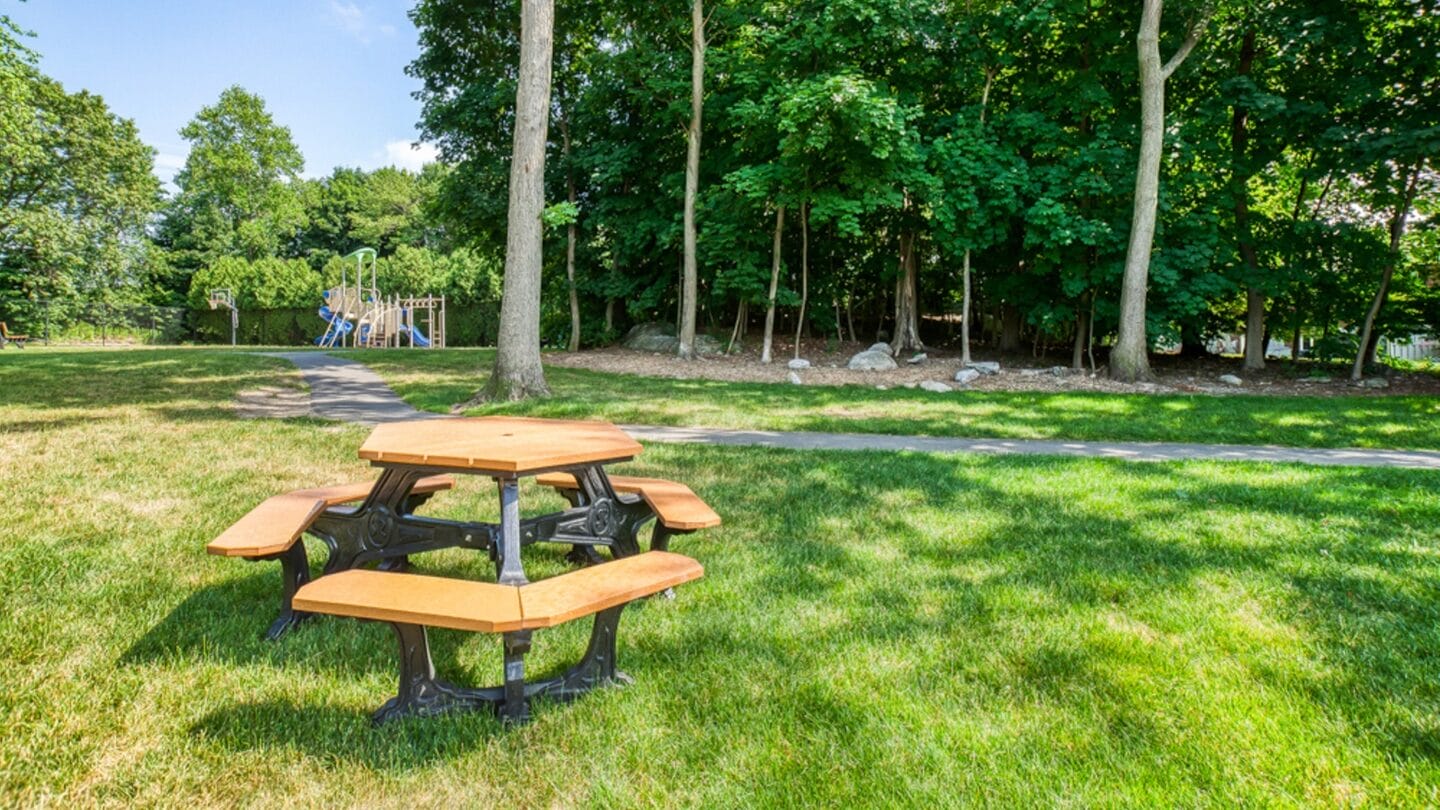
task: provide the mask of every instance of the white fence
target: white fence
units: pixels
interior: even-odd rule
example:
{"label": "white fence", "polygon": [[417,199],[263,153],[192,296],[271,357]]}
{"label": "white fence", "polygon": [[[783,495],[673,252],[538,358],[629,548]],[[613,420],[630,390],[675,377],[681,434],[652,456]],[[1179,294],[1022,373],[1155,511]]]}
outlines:
{"label": "white fence", "polygon": [[1407,360],[1420,360],[1440,358],[1440,342],[1433,338],[1425,337],[1416,335],[1404,342],[1399,342],[1386,339],[1382,339],[1380,349],[1382,355],[1391,358]]}

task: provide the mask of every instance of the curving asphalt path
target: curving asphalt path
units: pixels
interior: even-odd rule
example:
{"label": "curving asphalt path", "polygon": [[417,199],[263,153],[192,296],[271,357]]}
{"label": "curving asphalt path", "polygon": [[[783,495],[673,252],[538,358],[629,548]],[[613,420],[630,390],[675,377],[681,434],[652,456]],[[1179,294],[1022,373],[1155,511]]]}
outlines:
{"label": "curving asphalt path", "polygon": [[[624,430],[642,441],[706,444],[728,446],[757,446],[804,450],[897,451],[1098,457],[1137,461],[1199,460],[1295,463],[1315,465],[1381,467],[1440,470],[1440,452],[1373,449],[1308,449],[1270,446],[1170,443],[942,438],[840,433],[786,432],[685,427],[621,425]],[[361,363],[317,352],[272,353],[297,365],[311,390],[311,411],[318,417],[364,424],[451,417],[418,411],[396,395],[379,376]]]}

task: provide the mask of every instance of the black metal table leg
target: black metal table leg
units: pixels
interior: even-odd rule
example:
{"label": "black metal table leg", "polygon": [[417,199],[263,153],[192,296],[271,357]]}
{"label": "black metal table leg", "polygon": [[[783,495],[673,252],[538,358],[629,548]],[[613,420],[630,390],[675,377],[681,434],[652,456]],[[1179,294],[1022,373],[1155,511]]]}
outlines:
{"label": "black metal table leg", "polygon": [[272,641],[279,639],[312,614],[292,609],[293,597],[299,588],[310,581],[310,570],[303,540],[297,539],[287,550],[278,554],[254,559],[259,560],[279,560],[281,564],[282,582],[282,591],[280,612],[264,634],[265,638]]}

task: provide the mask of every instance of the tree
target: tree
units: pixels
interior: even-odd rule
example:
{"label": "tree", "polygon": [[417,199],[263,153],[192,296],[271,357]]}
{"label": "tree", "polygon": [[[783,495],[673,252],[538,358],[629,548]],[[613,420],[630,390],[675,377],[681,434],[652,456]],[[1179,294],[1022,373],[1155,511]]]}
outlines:
{"label": "tree", "polygon": [[236,85],[224,90],[216,104],[203,108],[179,133],[191,146],[186,162],[174,180],[178,189],[159,231],[161,241],[179,254],[177,263],[193,269],[226,255],[254,259],[279,255],[299,234],[305,220],[299,192],[299,177],[305,162],[288,129],[275,123],[261,98]]}
{"label": "tree", "polygon": [[487,384],[476,397],[480,400],[516,400],[548,394],[540,354],[540,293],[543,256],[543,225],[541,219],[545,206],[545,164],[551,84],[551,70],[554,0],[521,0],[521,36],[509,194],[508,221],[501,314],[495,366]]}
{"label": "tree", "polygon": [[1208,21],[1211,8],[1203,7],[1177,52],[1162,66],[1160,54],[1160,26],[1163,0],[1144,0],[1137,44],[1140,73],[1141,110],[1141,141],[1136,176],[1131,229],[1124,270],[1120,310],[1119,334],[1110,361],[1110,375],[1123,381],[1132,382],[1150,377],[1146,320],[1146,297],[1150,260],[1154,238],[1165,121],[1165,82],[1185,60],[1197,43]]}
{"label": "tree", "polygon": [[0,298],[12,307],[17,299],[36,300],[76,296],[109,298],[118,291],[133,299],[146,293],[144,225],[159,203],[159,184],[152,172],[154,151],[141,142],[135,123],[114,115],[100,97],[83,91],[72,94],[36,68],[34,54],[19,43],[19,33],[5,16],[0,16],[0,163]]}
{"label": "tree", "polygon": [[678,354],[683,359],[693,359],[696,328],[698,281],[695,211],[699,188],[706,40],[703,0],[691,0],[692,44],[691,95],[691,116],[687,134],[687,151],[683,223],[684,232],[683,283]]}

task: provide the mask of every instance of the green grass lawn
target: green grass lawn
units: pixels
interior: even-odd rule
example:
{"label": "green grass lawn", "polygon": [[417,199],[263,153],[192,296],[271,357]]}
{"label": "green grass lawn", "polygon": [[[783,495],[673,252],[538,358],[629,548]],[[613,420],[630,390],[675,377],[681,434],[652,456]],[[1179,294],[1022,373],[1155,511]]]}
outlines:
{"label": "green grass lawn", "polygon": [[[824,387],[645,378],[552,367],[546,373],[555,397],[546,400],[473,409],[468,414],[517,413],[550,417],[599,417],[622,423],[756,429],[989,438],[1272,444],[1300,447],[1344,447],[1440,449],[1440,398],[1360,396],[1302,397],[1047,393],[967,391],[941,395],[909,389],[879,391],[869,386]],[[369,350],[345,354],[374,368],[401,396],[418,408],[441,412],[470,397],[487,376],[494,352],[486,350],[407,351]]]}
{"label": "green grass lawn", "polygon": [[[276,645],[258,639],[275,609],[277,565],[206,557],[202,545],[262,498],[288,488],[363,479],[374,473],[354,456],[365,430],[310,420],[238,421],[225,406],[238,389],[298,380],[281,360],[188,351],[33,353],[0,355],[0,451],[7,473],[0,505],[0,653],[9,683],[0,694],[0,795],[5,805],[724,806],[1436,806],[1440,795],[1440,475],[1421,471],[1202,463],[1136,464],[1096,459],[832,453],[653,445],[628,470],[687,481],[725,517],[724,527],[677,539],[673,547],[706,565],[706,578],[625,612],[619,660],[636,684],[537,709],[532,724],[506,733],[490,716],[455,716],[370,728],[368,714],[395,690],[394,640],[382,624],[318,619]],[[477,685],[500,680],[500,644],[493,637],[435,631],[435,661],[442,674]],[[532,672],[552,672],[579,656],[589,628],[577,623],[537,634]],[[468,480],[430,503],[431,514],[493,517],[494,491]],[[492,577],[481,556],[453,550],[418,558],[424,572]],[[564,571],[560,548],[528,549],[531,576]],[[526,489],[530,508],[558,507],[558,497]]]}

